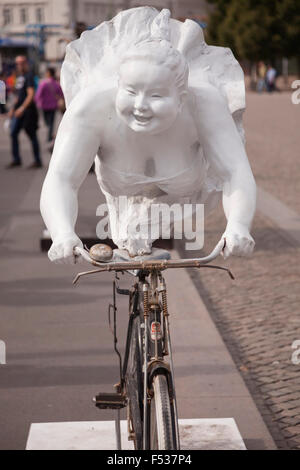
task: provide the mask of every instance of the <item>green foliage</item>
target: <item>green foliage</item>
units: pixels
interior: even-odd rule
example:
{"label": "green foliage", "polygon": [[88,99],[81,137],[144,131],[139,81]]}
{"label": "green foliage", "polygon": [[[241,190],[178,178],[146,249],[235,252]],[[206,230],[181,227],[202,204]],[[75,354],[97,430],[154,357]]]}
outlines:
{"label": "green foliage", "polygon": [[216,7],[210,17],[207,31],[208,35],[208,41],[212,44],[230,47],[239,59],[247,59],[251,61],[264,60],[268,60],[280,57],[300,56],[300,0],[207,0]]}

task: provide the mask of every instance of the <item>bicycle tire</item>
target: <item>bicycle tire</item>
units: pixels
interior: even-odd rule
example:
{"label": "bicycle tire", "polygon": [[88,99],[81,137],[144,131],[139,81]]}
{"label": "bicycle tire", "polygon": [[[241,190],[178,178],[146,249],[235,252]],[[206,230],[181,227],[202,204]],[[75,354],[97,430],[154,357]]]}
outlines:
{"label": "bicycle tire", "polygon": [[176,438],[174,422],[174,417],[172,411],[167,380],[165,375],[159,374],[153,378],[153,391],[154,395],[151,401],[150,428],[150,450],[176,450]]}
{"label": "bicycle tire", "polygon": [[128,403],[131,420],[131,422],[135,436],[134,445],[136,450],[142,449],[142,436],[143,432],[142,417],[142,388],[143,384],[142,377],[142,362],[139,337],[140,323],[139,316],[134,319],[128,362],[128,367],[126,377],[126,382],[127,394],[130,402]]}

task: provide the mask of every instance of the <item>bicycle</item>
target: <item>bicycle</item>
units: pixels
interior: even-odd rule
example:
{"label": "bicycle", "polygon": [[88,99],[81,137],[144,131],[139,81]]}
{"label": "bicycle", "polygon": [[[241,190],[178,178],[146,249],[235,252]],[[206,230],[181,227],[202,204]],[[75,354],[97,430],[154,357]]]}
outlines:
{"label": "bicycle", "polygon": [[[170,333],[166,283],[162,275],[162,271],[171,268],[179,268],[202,267],[225,270],[234,279],[230,270],[224,267],[207,264],[218,256],[225,247],[226,239],[220,241],[209,255],[203,258],[171,260],[169,252],[155,247],[150,255],[129,259],[127,252],[118,249],[114,250],[112,260],[104,262],[92,258],[89,251],[83,248],[75,247],[75,255],[80,256],[99,269],[79,273],[74,280],[74,285],[82,276],[107,271],[115,271],[115,277],[113,284],[113,304],[109,305],[109,323],[111,327],[110,315],[112,310],[114,317],[114,349],[119,358],[120,382],[115,385],[116,393],[99,393],[94,399],[96,406],[101,409],[117,409],[116,426],[117,449],[121,449],[120,417],[120,409],[127,407],[128,439],[133,441],[135,450],[152,450],[156,449],[173,450],[180,450],[180,445],[177,406],[174,379],[174,371]],[[116,322],[116,293],[129,296],[129,319],[124,358],[123,362],[117,347]],[[135,277],[136,281],[130,290],[119,288],[119,272],[127,272]]]}

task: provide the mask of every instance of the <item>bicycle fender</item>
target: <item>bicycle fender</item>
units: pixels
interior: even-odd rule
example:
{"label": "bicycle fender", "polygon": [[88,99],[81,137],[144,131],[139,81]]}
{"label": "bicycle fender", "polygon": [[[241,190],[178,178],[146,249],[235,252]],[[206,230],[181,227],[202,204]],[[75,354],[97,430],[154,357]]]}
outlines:
{"label": "bicycle fender", "polygon": [[152,385],[153,377],[159,374],[163,374],[166,376],[170,393],[170,396],[173,397],[173,384],[172,377],[169,364],[165,363],[164,361],[157,360],[150,362],[148,365],[148,388],[150,389]]}

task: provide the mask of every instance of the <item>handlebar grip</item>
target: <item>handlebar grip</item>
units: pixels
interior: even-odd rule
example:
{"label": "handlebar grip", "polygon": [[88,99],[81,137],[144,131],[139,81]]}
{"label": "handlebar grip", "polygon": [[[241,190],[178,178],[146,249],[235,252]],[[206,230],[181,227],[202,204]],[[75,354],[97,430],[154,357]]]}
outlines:
{"label": "handlebar grip", "polygon": [[195,258],[195,260],[197,260],[203,263],[208,263],[208,262],[213,260],[219,256],[224,249],[226,245],[226,239],[224,238],[222,238],[217,244],[210,254],[205,257],[201,258]]}

